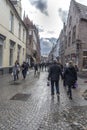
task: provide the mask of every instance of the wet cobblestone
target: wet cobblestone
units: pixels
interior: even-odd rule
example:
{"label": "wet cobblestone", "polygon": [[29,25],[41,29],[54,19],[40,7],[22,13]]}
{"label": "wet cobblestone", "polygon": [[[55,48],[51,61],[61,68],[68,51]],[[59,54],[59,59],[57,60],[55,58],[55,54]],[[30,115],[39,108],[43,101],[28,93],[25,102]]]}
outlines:
{"label": "wet cobblestone", "polygon": [[[49,88],[46,84],[47,73],[45,72],[41,73],[41,74],[39,79],[33,77],[33,73],[32,72],[30,77],[27,77],[26,81],[24,81],[20,80],[21,84],[14,86],[16,85],[10,85],[7,78],[6,83],[4,82],[2,82],[0,90],[0,115],[0,130],[86,130],[87,128],[87,101],[85,101],[82,97],[82,92],[86,89],[86,85],[84,85],[82,80],[80,81],[79,79],[79,88],[78,86],[77,90],[73,90],[73,100],[69,100],[69,99],[66,93],[66,89],[62,87],[62,81],[60,81],[60,99],[58,102],[56,95],[55,96],[53,100],[50,95],[50,85]],[[16,94],[19,93],[31,94],[31,96],[25,101],[13,100],[9,100]],[[2,84],[4,85],[2,89]],[[8,86],[5,85],[8,83]],[[8,88],[8,89],[6,88],[7,86]],[[82,88],[83,86],[83,90]],[[3,91],[3,95],[2,93]]]}

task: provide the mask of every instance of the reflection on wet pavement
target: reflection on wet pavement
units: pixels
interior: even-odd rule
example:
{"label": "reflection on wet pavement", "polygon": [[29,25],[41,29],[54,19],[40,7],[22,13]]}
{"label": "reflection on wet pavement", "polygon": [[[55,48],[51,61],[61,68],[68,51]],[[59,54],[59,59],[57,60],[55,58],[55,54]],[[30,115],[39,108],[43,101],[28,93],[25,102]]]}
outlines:
{"label": "reflection on wet pavement", "polygon": [[[33,73],[27,77],[25,81],[24,82],[21,78],[17,83],[19,84],[15,85],[16,84],[11,85],[8,78],[5,79],[5,83],[3,79],[2,79],[0,91],[0,130],[86,130],[87,128],[87,101],[82,97],[82,93],[85,89],[87,87],[83,84],[83,80],[79,79],[79,87],[75,90],[73,90],[73,100],[69,100],[69,99],[66,92],[68,91],[62,86],[62,81],[60,81],[60,95],[59,97],[55,94],[53,98],[50,94],[50,86],[47,86],[47,72],[41,72],[39,79],[38,78],[34,78]],[[9,100],[14,96],[16,96],[17,100]],[[20,99],[24,99],[25,97],[25,101]],[[25,95],[20,95],[20,94],[24,94]],[[17,98],[17,94],[19,94],[18,96]]]}

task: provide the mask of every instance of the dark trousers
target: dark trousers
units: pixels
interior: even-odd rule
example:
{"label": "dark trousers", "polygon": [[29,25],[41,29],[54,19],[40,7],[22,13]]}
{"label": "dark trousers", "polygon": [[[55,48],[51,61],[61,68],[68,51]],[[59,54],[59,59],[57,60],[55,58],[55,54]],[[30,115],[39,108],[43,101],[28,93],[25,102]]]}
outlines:
{"label": "dark trousers", "polygon": [[27,71],[25,70],[23,70],[22,73],[24,80],[26,77]]}
{"label": "dark trousers", "polygon": [[18,80],[17,79],[17,77],[15,73],[14,75],[14,81]]}
{"label": "dark trousers", "polygon": [[68,94],[71,99],[72,97],[72,86],[68,86]]}
{"label": "dark trousers", "polygon": [[56,87],[56,93],[59,94],[59,82],[60,81],[56,80],[57,81],[51,80],[51,95],[54,95],[54,90]]}
{"label": "dark trousers", "polygon": [[15,73],[17,74],[14,74],[14,81],[18,80],[19,78],[19,73]]}
{"label": "dark trousers", "polygon": [[66,80],[64,78],[63,82],[63,86],[66,87]]}

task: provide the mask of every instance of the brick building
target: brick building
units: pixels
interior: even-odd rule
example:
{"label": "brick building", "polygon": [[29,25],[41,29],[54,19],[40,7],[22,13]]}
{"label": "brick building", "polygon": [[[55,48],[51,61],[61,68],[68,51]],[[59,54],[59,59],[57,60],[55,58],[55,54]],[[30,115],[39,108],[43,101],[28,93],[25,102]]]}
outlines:
{"label": "brick building", "polygon": [[79,66],[79,69],[80,71],[85,70],[87,69],[87,6],[81,4],[76,2],[77,1],[71,0],[68,16],[67,20],[66,31],[66,39],[64,43],[65,49],[64,55],[65,61],[66,62],[70,60],[74,60],[72,61]]}
{"label": "brick building", "polygon": [[32,66],[32,64],[36,62],[40,62],[41,57],[40,42],[38,29],[36,27],[30,20],[27,15],[25,18],[24,16],[24,22],[27,28],[27,37],[26,52],[26,58],[30,65]]}

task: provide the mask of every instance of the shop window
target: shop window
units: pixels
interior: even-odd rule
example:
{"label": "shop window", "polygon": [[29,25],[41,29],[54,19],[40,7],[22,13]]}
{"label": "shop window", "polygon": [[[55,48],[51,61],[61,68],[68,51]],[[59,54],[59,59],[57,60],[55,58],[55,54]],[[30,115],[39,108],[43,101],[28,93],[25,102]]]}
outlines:
{"label": "shop window", "polygon": [[83,51],[83,68],[86,69],[87,69],[87,51]]}

